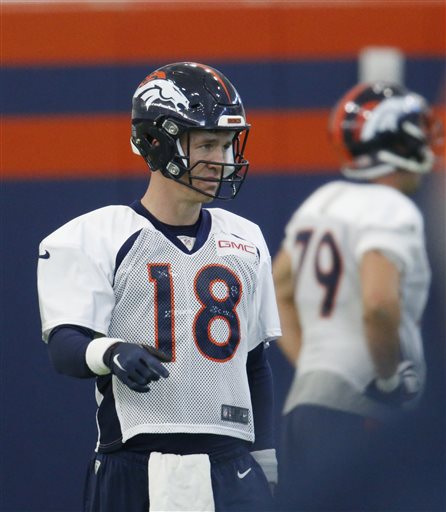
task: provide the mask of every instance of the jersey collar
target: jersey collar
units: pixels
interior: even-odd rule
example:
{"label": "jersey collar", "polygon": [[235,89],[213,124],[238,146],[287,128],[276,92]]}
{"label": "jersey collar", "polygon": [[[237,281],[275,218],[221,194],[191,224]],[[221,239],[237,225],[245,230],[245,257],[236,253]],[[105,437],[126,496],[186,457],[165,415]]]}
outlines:
{"label": "jersey collar", "polygon": [[[187,254],[192,254],[198,251],[204,244],[208,238],[211,229],[212,219],[208,210],[202,209],[197,223],[191,226],[172,226],[161,222],[143,206],[140,200],[135,200],[130,206],[135,212],[149,220],[158,231],[159,231],[175,245],[178,249]],[[196,240],[193,248],[190,252],[181,241],[177,237],[178,235],[195,236]]]}

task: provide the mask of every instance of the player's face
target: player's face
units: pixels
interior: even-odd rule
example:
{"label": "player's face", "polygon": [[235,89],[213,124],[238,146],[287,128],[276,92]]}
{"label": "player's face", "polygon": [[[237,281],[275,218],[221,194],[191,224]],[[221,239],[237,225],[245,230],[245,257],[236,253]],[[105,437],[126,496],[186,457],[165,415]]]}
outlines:
{"label": "player's face", "polygon": [[[190,166],[192,169],[190,176],[195,187],[209,194],[214,194],[217,190],[219,186],[219,180],[224,170],[226,175],[230,170],[230,166],[225,169],[216,162],[232,163],[232,143],[235,133],[234,131],[197,131],[190,132],[189,146]],[[205,202],[210,202],[212,198],[200,194],[201,200]],[[185,153],[187,153],[187,138],[181,142]],[[188,180],[190,178],[185,175],[184,179]]]}

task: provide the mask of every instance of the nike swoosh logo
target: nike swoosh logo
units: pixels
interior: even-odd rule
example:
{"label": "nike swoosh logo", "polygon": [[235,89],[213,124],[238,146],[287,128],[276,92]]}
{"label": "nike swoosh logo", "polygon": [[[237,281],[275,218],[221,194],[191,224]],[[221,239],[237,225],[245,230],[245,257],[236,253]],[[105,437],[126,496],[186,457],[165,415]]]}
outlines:
{"label": "nike swoosh logo", "polygon": [[116,354],[113,358],[113,361],[115,365],[123,371],[125,372],[127,371],[123,368],[118,359],[119,355],[120,354]]}
{"label": "nike swoosh logo", "polygon": [[237,475],[239,479],[243,479],[244,478],[251,472],[252,468],[248,468],[247,470],[242,473],[241,474],[238,470],[237,473]]}
{"label": "nike swoosh logo", "polygon": [[39,258],[44,259],[48,259],[50,258],[50,254],[46,249],[44,254],[39,254]]}

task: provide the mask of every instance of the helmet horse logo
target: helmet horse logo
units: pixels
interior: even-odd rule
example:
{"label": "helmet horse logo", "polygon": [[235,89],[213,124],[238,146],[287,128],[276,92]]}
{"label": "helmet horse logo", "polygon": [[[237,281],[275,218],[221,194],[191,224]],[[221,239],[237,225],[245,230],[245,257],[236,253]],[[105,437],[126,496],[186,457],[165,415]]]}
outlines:
{"label": "helmet horse logo", "polygon": [[[408,94],[405,96],[388,98],[384,100],[372,111],[363,127],[361,135],[361,139],[366,141],[372,139],[378,134],[386,131],[396,133],[399,128],[399,121],[405,117],[422,112],[425,107],[423,99],[419,96],[415,94]],[[425,137],[421,129],[412,123],[408,121],[402,124],[402,129],[406,131],[410,130],[411,135],[420,140],[424,140]]]}
{"label": "helmet horse logo", "polygon": [[154,79],[140,86],[135,92],[135,98],[139,96],[144,102],[148,111],[152,104],[162,103],[164,107],[180,112],[180,105],[186,110],[189,106],[189,101],[180,89],[172,81],[161,79]]}

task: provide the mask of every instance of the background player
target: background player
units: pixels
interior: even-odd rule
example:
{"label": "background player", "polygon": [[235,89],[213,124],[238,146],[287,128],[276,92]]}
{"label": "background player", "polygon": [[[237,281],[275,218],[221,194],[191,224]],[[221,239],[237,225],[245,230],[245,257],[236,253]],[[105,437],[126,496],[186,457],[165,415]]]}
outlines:
{"label": "background player", "polygon": [[268,507],[270,496],[269,484],[276,481],[276,454],[273,448],[271,374],[264,347],[266,342],[280,335],[268,250],[259,227],[247,220],[220,209],[206,209],[201,207],[215,198],[233,199],[243,183],[249,165],[243,154],[249,129],[240,97],[230,81],[217,70],[198,63],[175,63],[154,71],[140,84],[133,97],[131,146],[153,170],[146,193],[130,206],[109,206],[76,218],[47,237],[40,245],[38,282],[42,329],[52,362],[59,372],[81,378],[96,377],[98,438],[95,457],[91,461],[85,493],[85,510],[116,511],[142,511],[155,510],[256,510]]}
{"label": "background player", "polygon": [[355,510],[364,506],[364,495],[355,502],[355,479],[364,467],[365,451],[374,429],[418,402],[425,382],[425,365],[420,328],[420,321],[428,295],[430,271],[425,249],[423,219],[415,204],[406,195],[416,190],[423,175],[431,170],[433,161],[430,111],[424,98],[398,85],[377,82],[355,86],[339,101],[332,114],[330,131],[335,143],[344,151],[343,175],[362,182],[335,181],[323,186],[312,194],[293,215],[287,226],[284,242],[272,265],[283,333],[279,345],[291,363],[296,365],[295,376],[285,404],[283,451],[279,464],[281,478],[280,493],[284,508],[295,510]]}

